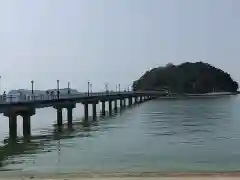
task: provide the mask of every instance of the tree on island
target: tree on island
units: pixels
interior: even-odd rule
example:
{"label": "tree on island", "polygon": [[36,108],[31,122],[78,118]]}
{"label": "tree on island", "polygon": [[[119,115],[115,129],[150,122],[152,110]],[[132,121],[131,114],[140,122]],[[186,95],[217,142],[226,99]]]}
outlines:
{"label": "tree on island", "polygon": [[133,90],[159,90],[166,89],[174,93],[198,93],[221,92],[236,92],[238,89],[238,83],[232,79],[230,75],[222,70],[215,67],[209,64],[201,62],[192,63],[188,62],[178,65],[174,65],[170,63],[163,67],[154,68],[147,72],[139,79],[133,82]]}

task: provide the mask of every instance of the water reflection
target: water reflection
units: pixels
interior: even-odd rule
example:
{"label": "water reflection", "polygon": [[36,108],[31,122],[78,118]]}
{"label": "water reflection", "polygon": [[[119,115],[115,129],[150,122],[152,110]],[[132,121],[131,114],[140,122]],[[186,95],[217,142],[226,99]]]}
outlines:
{"label": "water reflection", "polygon": [[[224,101],[224,99],[218,99],[209,101],[211,100],[199,101],[198,103],[190,102],[193,100],[179,100],[174,102],[172,101],[154,101],[146,106],[145,111],[140,115],[144,116],[144,112],[148,118],[144,121],[146,126],[150,129],[152,133],[156,132],[156,133],[164,135],[176,135],[176,134],[180,135],[196,133],[200,132],[212,132],[216,130],[221,129],[217,126],[223,126],[228,125],[232,115],[228,105],[228,101]],[[165,106],[161,106],[162,103]]]}
{"label": "water reflection", "polygon": [[[67,123],[60,127],[55,124],[53,125],[53,129],[42,129],[41,135],[31,135],[23,137],[9,137],[3,140],[3,144],[0,148],[0,170],[7,170],[3,167],[12,164],[20,164],[24,162],[24,160],[20,161],[16,161],[17,157],[21,157],[25,155],[31,155],[49,152],[57,150],[58,154],[58,157],[60,157],[61,151],[61,140],[65,139],[80,138],[90,137],[94,135],[92,134],[100,130],[103,131],[108,129],[108,127],[100,127],[100,124],[103,123],[106,125],[108,123],[108,119],[112,118],[122,113],[124,109],[115,109],[111,115],[107,110],[105,116],[98,116],[98,120],[94,120],[90,115],[89,120],[84,120],[84,118],[79,119],[70,124]],[[60,163],[60,158],[58,158],[56,162]]]}
{"label": "water reflection", "polygon": [[127,171],[136,170],[151,171],[168,170],[172,171],[177,170],[208,170],[216,168],[217,170],[239,168],[240,154],[238,150],[240,142],[239,127],[239,108],[240,101],[235,99],[219,98],[220,99],[191,100],[156,100],[138,105],[131,109],[127,108],[119,109],[116,112],[112,111],[112,116],[108,116],[109,112],[106,112],[106,116],[99,116],[96,122],[91,119],[85,122],[82,118],[73,120],[73,125],[64,124],[60,129],[56,126],[45,129],[38,129],[39,135],[33,135],[27,138],[17,138],[16,140],[6,139],[2,147],[0,147],[0,170],[5,170],[22,168],[22,170],[49,172],[91,171],[111,170],[117,172],[122,170]]}
{"label": "water reflection", "polygon": [[189,146],[207,146],[216,149],[216,146],[220,146],[219,140],[223,141],[227,139],[229,143],[234,136],[230,130],[234,119],[232,111],[233,107],[232,106],[233,102],[228,98],[219,98],[217,99],[200,99],[196,101],[195,99],[180,100],[170,101],[159,100],[153,101],[147,105],[141,115],[142,116],[146,116],[147,118],[142,118],[143,128],[147,128],[143,131],[147,132],[147,134],[156,138],[160,138],[164,140],[168,137],[168,143],[173,145],[186,144]]}
{"label": "water reflection", "polygon": [[26,155],[32,155],[41,153],[50,152],[51,150],[55,150],[56,144],[53,142],[57,142],[57,147],[59,154],[61,149],[60,144],[60,140],[63,139],[68,139],[76,137],[87,137],[91,136],[91,131],[95,131],[98,129],[96,128],[91,128],[91,124],[89,123],[76,123],[72,126],[67,126],[67,125],[61,128],[56,128],[51,132],[47,132],[46,131],[44,135],[38,135],[20,138],[10,138],[4,139],[4,145],[0,147],[0,167],[7,166],[5,165],[11,164],[24,163],[19,161],[19,162],[15,161],[15,157],[20,157]]}

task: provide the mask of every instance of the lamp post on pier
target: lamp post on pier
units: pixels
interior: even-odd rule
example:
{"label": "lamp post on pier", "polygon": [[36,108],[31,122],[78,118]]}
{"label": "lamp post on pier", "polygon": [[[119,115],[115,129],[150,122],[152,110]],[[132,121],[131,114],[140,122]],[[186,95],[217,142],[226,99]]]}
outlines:
{"label": "lamp post on pier", "polygon": [[61,81],[57,80],[57,95],[58,101],[60,97],[59,84],[59,82]]}
{"label": "lamp post on pier", "polygon": [[92,83],[90,83],[90,93],[92,93]]}
{"label": "lamp post on pier", "polygon": [[32,99],[33,101],[34,95],[34,81],[32,79],[31,83],[32,87],[31,86]]}
{"label": "lamp post on pier", "polygon": [[108,83],[105,83],[105,89],[107,93],[108,91]]}
{"label": "lamp post on pier", "polygon": [[89,97],[89,92],[90,82],[88,80],[88,90],[87,91]]}
{"label": "lamp post on pier", "polygon": [[118,89],[120,93],[120,84],[118,84]]}
{"label": "lamp post on pier", "polygon": [[70,94],[70,82],[68,82],[68,94]]}

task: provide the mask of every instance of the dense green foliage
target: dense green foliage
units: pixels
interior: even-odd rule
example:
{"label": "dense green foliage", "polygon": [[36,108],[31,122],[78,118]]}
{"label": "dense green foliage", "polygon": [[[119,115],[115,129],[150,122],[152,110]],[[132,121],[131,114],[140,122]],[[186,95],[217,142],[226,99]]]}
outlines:
{"label": "dense green foliage", "polygon": [[201,62],[193,63],[186,62],[182,64],[178,65],[169,64],[164,67],[155,68],[151,70],[146,72],[141,78],[133,83],[133,90],[154,90],[167,89],[172,92],[179,93],[201,93],[214,92],[212,91],[219,92],[236,92],[238,89],[238,83],[235,81],[233,81],[229,74],[217,68],[216,68],[209,64]]}

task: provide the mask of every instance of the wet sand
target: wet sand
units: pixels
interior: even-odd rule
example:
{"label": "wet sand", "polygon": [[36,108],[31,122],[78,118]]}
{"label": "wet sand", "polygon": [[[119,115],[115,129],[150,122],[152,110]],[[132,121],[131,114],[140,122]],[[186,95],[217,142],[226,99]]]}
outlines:
{"label": "wet sand", "polygon": [[8,174],[7,176],[2,176],[1,171],[0,174],[0,180],[7,180],[5,179],[13,180],[28,180],[32,179],[37,180],[96,180],[94,179],[101,180],[154,180],[231,180],[240,179],[240,172],[230,172],[222,173],[224,172],[208,173],[155,173],[125,173],[103,174],[92,174],[88,173],[74,174],[42,174],[37,175],[23,174],[19,175],[12,173],[12,175]]}
{"label": "wet sand", "polygon": [[[38,180],[96,180],[94,179],[99,180],[233,180],[240,179],[240,177],[137,177],[119,178],[84,178],[56,178],[52,177],[54,178],[10,178],[10,180],[27,180],[31,179]],[[6,180],[6,178],[2,179],[0,179],[1,180]]]}

